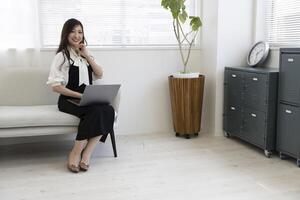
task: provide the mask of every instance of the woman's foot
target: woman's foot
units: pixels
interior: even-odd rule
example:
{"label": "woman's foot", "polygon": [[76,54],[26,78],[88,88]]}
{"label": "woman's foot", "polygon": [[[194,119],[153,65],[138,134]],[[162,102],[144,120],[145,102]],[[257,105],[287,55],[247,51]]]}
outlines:
{"label": "woman's foot", "polygon": [[96,136],[98,137],[94,137],[89,139],[85,148],[82,153],[81,159],[80,163],[82,163],[80,166],[83,171],[87,171],[88,170],[91,156],[96,146],[99,142],[99,140],[101,136]]}
{"label": "woman's foot", "polygon": [[82,154],[81,161],[80,160],[79,166],[82,171],[87,171],[89,167],[90,159],[91,155],[92,154],[88,153],[85,149]]}
{"label": "woman's foot", "polygon": [[80,154],[77,154],[72,151],[71,151],[69,155],[68,162],[68,168],[71,172],[78,173],[80,169],[79,166],[80,158]]}
{"label": "woman's foot", "polygon": [[89,165],[83,162],[80,162],[79,165],[80,170],[85,171],[87,171],[89,169]]}
{"label": "woman's foot", "polygon": [[79,166],[74,166],[76,165],[70,164],[68,162],[68,167],[69,171],[70,171],[74,173],[78,173],[80,169]]}

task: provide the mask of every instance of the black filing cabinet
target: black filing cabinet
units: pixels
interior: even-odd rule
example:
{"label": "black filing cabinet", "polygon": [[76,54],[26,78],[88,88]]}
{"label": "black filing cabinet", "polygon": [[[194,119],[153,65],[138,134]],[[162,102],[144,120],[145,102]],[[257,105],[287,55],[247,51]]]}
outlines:
{"label": "black filing cabinet", "polygon": [[300,49],[294,48],[284,48],[280,50],[280,65],[278,97],[279,102],[278,106],[277,137],[277,145],[276,147],[280,154],[280,158],[284,159],[289,156],[296,158],[298,167],[300,167]]}
{"label": "black filing cabinet", "polygon": [[278,69],[259,68],[239,67],[225,67],[224,88],[224,103],[223,126],[226,136],[234,136],[257,146],[263,149],[267,157],[270,157],[273,150],[275,150],[276,130],[276,119],[277,97]]}

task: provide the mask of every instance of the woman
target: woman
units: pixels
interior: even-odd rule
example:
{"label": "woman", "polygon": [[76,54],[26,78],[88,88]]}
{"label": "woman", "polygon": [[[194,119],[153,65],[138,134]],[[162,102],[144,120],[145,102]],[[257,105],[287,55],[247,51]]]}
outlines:
{"label": "woman", "polygon": [[68,159],[68,169],[73,172],[77,173],[79,170],[86,171],[88,170],[91,156],[102,134],[106,138],[107,134],[113,132],[114,110],[112,106],[103,104],[79,107],[69,102],[68,99],[81,98],[86,85],[92,85],[92,78],[101,78],[103,75],[103,71],[86,49],[86,41],[84,35],[83,26],[80,21],[74,19],[70,19],[65,22],[62,30],[60,43],[54,59],[52,63],[50,72],[47,84],[52,85],[53,91],[60,94],[58,102],[58,107],[60,111],[80,117],[80,122],[78,127],[78,131],[73,149],[70,151]]}

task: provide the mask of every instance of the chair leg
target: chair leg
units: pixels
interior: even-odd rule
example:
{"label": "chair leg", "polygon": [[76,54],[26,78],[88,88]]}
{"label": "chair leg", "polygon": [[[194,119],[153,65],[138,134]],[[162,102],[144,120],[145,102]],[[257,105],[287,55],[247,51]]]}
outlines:
{"label": "chair leg", "polygon": [[112,145],[114,154],[114,157],[117,157],[117,150],[116,149],[115,136],[113,131],[112,133],[110,133]]}

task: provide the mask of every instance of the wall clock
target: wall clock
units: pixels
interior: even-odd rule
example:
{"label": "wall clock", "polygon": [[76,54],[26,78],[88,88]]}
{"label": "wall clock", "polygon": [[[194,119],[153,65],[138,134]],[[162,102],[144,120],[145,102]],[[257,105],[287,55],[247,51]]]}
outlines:
{"label": "wall clock", "polygon": [[252,67],[254,67],[261,64],[265,61],[268,56],[269,52],[269,44],[267,42],[261,41],[259,42],[257,42],[251,49],[248,55],[247,60],[247,64]]}

